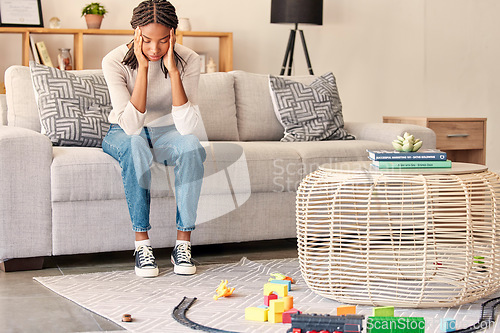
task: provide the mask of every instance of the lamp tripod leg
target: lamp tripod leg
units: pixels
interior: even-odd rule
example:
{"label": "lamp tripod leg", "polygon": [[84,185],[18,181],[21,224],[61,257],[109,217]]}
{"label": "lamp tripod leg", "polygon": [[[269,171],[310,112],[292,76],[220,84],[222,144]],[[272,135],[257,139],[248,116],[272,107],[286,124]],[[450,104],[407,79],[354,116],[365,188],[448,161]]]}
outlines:
{"label": "lamp tripod leg", "polygon": [[288,65],[287,74],[289,76],[291,76],[293,60],[294,50],[295,45],[296,33],[297,30],[295,29],[296,30],[291,30],[291,33],[290,31],[292,37],[291,42],[291,47],[289,57],[289,61]]}
{"label": "lamp tripod leg", "polygon": [[305,55],[308,68],[309,72],[310,75],[314,75],[311,63],[308,52],[304,35],[303,30],[299,30],[303,47]]}
{"label": "lamp tripod leg", "polygon": [[290,30],[290,35],[288,38],[288,43],[286,46],[285,57],[283,60],[283,65],[281,65],[281,70],[280,75],[284,75],[285,73],[286,68],[286,64],[288,61],[288,57],[289,57],[292,50],[292,46],[293,42],[291,41],[295,40],[295,35],[293,34],[293,30]]}

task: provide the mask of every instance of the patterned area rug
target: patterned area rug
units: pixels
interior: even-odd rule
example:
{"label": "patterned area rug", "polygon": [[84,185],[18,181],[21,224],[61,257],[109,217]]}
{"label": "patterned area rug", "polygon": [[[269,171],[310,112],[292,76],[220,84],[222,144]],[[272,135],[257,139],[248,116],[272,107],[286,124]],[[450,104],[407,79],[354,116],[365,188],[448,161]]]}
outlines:
{"label": "patterned area rug", "polygon": [[[277,324],[246,321],[244,317],[244,308],[251,306],[257,306],[263,303],[262,288],[272,273],[279,272],[293,277],[297,282],[292,288],[290,295],[294,297],[294,306],[305,313],[336,314],[336,307],[343,304],[319,296],[310,291],[301,279],[298,259],[287,259],[260,261],[251,261],[243,257],[240,262],[232,264],[199,266],[197,274],[189,277],[175,275],[171,269],[163,270],[158,278],[148,279],[136,277],[134,271],[125,271],[33,278],[51,290],[85,308],[104,317],[133,332],[194,332],[191,329],[176,322],[171,315],[175,306],[181,302],[184,296],[198,299],[186,314],[188,318],[202,325],[235,332],[286,332],[291,324]],[[430,309],[410,309],[396,308],[395,316],[405,316],[424,317],[426,321],[426,332],[440,332],[440,322],[442,318],[456,318],[457,328],[463,328],[476,323],[480,315],[480,305],[484,300],[454,308]],[[235,287],[235,293],[230,297],[213,300],[215,290],[222,279],[229,281],[228,287]],[[372,314],[373,306],[358,306],[358,313],[367,317]],[[130,313],[135,320],[130,323],[121,322],[122,314]],[[496,322],[487,332],[500,332],[500,326]],[[500,292],[490,297],[499,297]]]}

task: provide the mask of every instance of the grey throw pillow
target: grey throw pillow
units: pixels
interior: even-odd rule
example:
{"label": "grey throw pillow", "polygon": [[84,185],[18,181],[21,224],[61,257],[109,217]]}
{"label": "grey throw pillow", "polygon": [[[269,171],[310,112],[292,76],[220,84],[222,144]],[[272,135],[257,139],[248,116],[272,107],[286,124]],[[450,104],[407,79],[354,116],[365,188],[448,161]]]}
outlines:
{"label": "grey throw pillow", "polygon": [[281,140],[282,142],[301,141],[338,140],[355,139],[354,136],[349,134],[344,128],[344,124],[342,112],[342,107],[336,84],[335,76],[331,72],[323,75],[317,78],[309,85],[307,85],[287,79],[270,75],[269,80],[271,95],[275,112],[278,118],[285,130],[284,136]]}
{"label": "grey throw pillow", "polygon": [[49,137],[53,144],[59,146],[74,146],[101,147],[102,141],[110,126],[108,119],[111,108],[111,102],[106,82],[102,74],[83,74],[75,75],[74,73],[30,62],[31,75],[42,127],[42,132]]}

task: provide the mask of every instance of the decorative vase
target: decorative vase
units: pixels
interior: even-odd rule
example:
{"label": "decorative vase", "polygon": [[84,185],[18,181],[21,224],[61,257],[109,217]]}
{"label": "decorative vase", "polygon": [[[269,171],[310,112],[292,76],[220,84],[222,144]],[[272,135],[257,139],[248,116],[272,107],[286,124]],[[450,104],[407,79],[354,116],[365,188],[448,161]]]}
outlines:
{"label": "decorative vase", "polygon": [[71,70],[73,69],[72,64],[72,59],[71,55],[70,50],[69,48],[60,48],[59,50],[58,57],[58,61],[59,69],[64,70]]}
{"label": "decorative vase", "polygon": [[191,27],[190,20],[189,18],[179,18],[179,21],[177,29],[181,31],[191,31]]}
{"label": "decorative vase", "polygon": [[57,17],[52,17],[49,21],[49,27],[52,29],[56,29],[60,28],[60,19]]}
{"label": "decorative vase", "polygon": [[85,17],[88,29],[100,29],[101,24],[103,19],[103,17],[102,15],[92,14],[86,14]]}
{"label": "decorative vase", "polygon": [[217,66],[212,57],[210,57],[207,65],[206,72],[208,73],[212,73],[216,72],[216,70]]}

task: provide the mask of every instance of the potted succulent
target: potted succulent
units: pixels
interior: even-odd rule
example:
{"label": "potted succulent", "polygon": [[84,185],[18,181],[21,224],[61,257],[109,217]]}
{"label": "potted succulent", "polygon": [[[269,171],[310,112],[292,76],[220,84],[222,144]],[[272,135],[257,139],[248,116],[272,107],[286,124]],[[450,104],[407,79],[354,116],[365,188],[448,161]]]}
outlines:
{"label": "potted succulent", "polygon": [[82,10],[82,16],[85,16],[86,21],[88,29],[99,29],[101,25],[104,16],[107,12],[107,11],[104,6],[99,3],[95,2],[94,2],[85,6]]}

